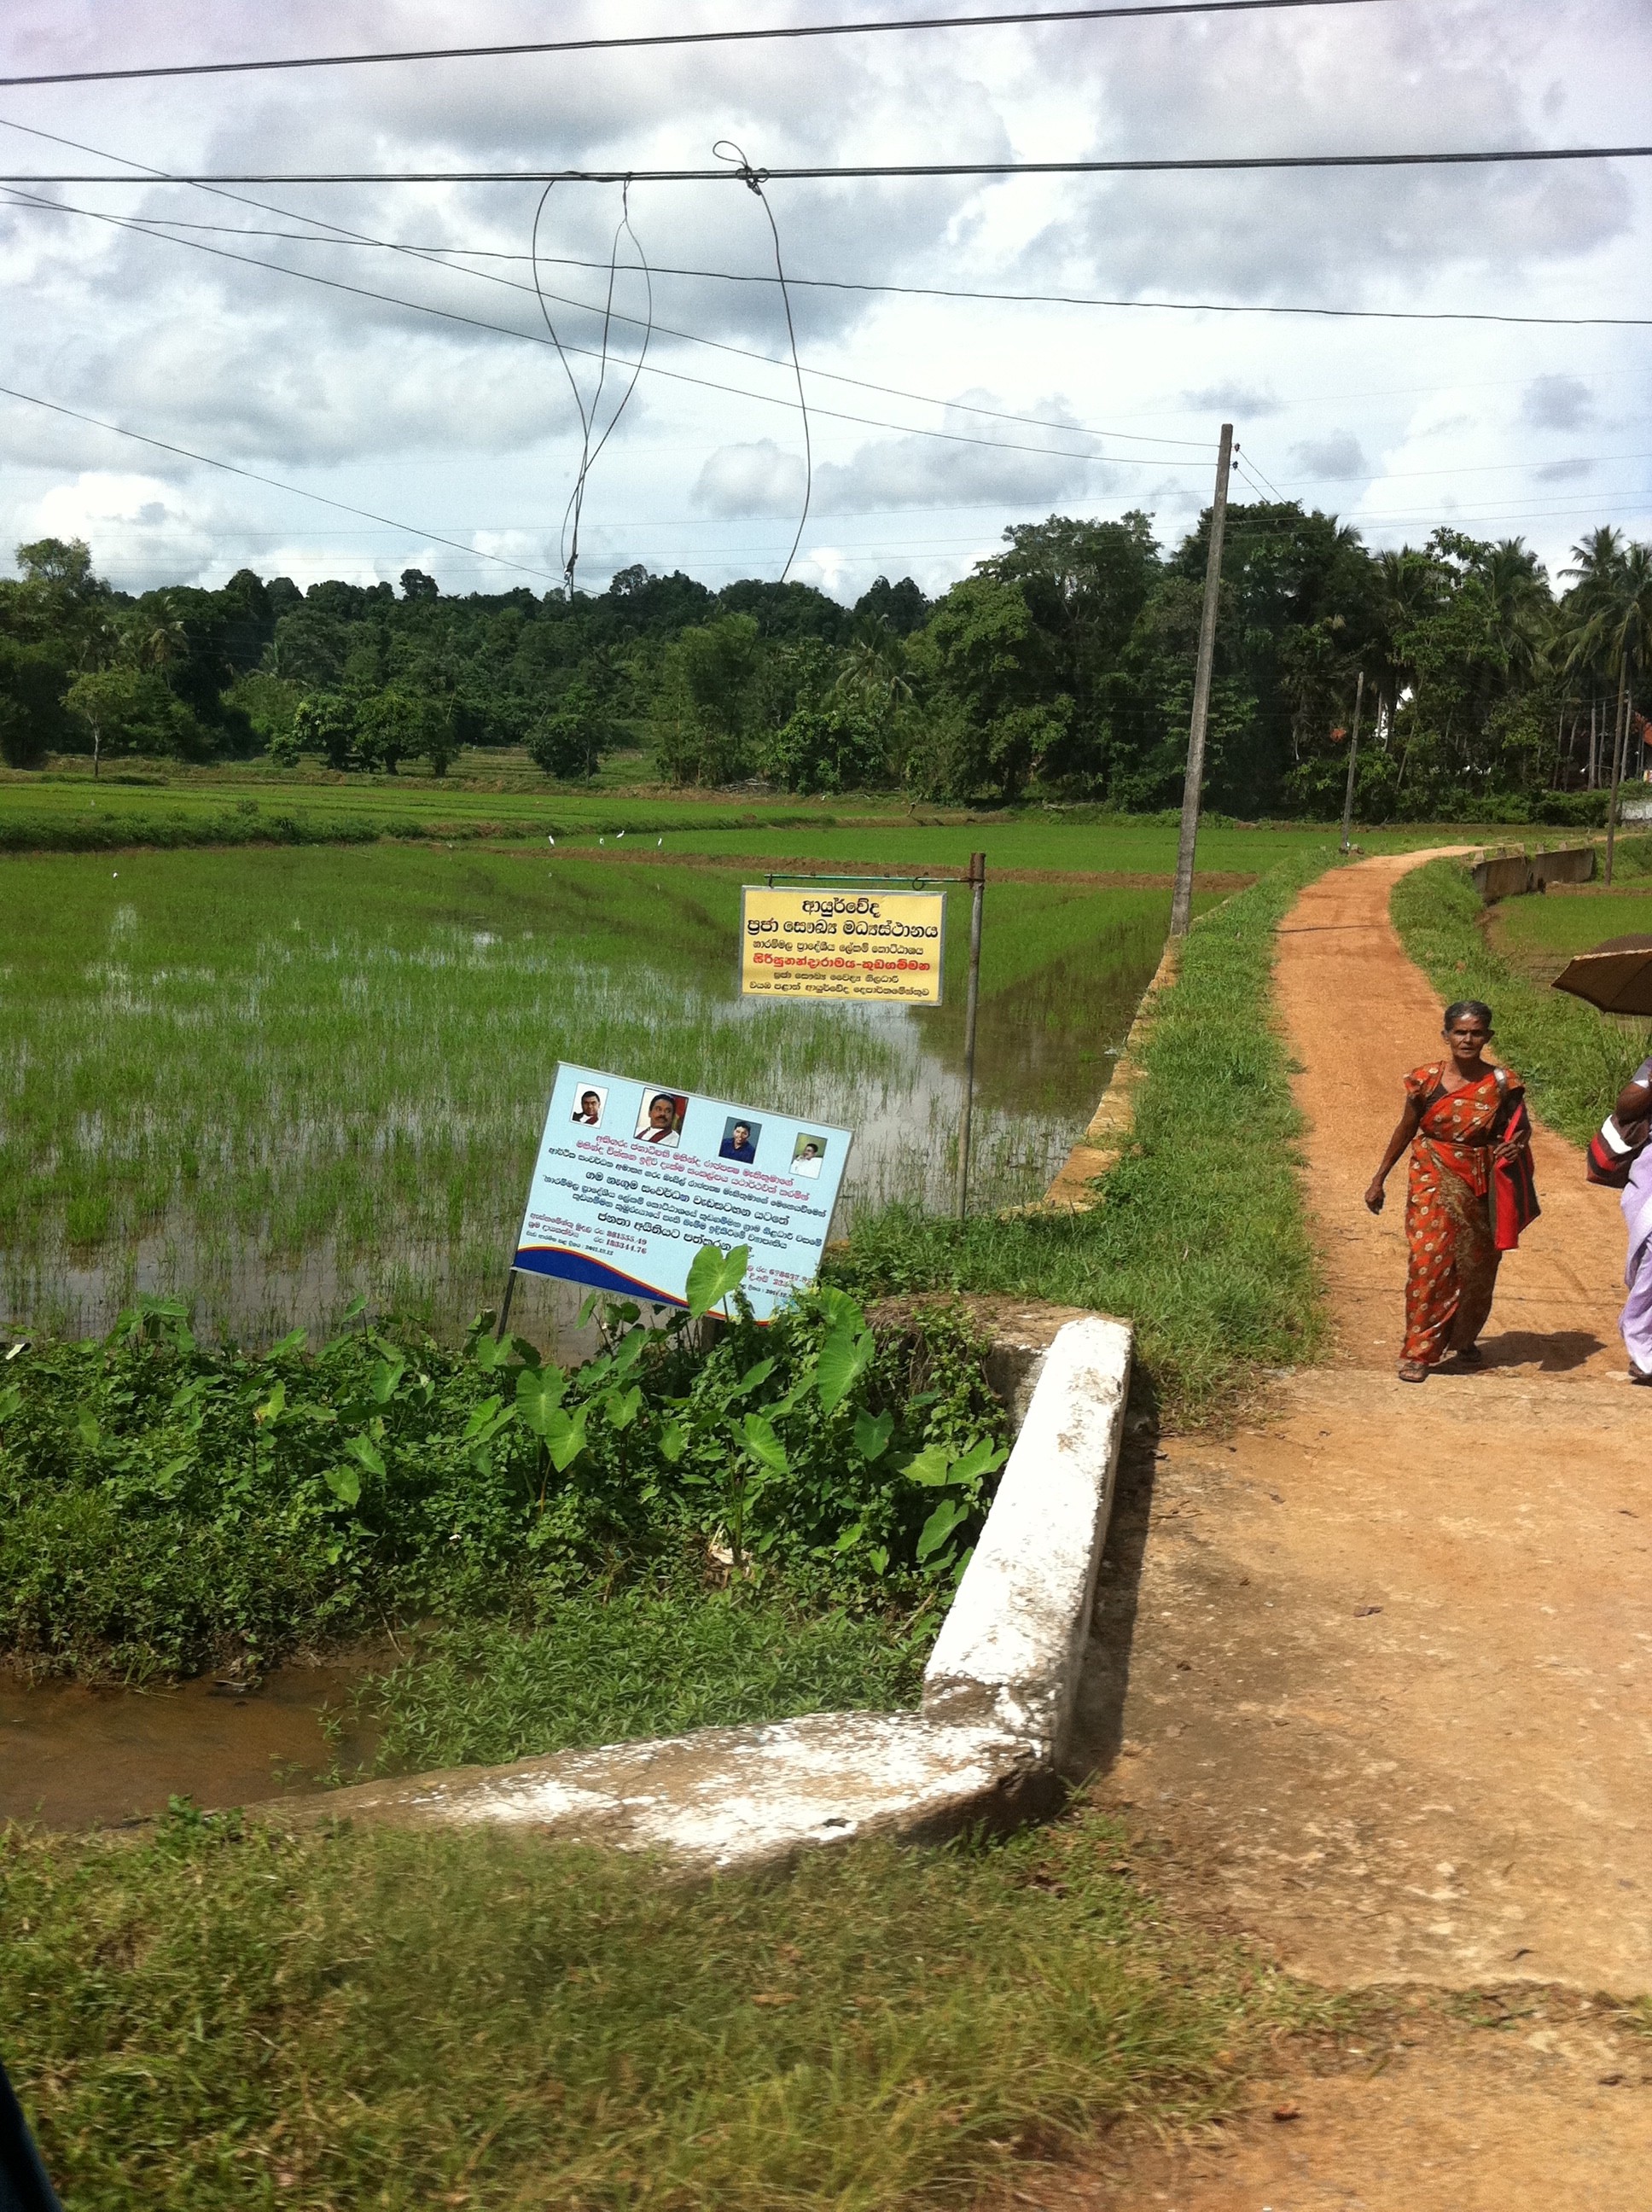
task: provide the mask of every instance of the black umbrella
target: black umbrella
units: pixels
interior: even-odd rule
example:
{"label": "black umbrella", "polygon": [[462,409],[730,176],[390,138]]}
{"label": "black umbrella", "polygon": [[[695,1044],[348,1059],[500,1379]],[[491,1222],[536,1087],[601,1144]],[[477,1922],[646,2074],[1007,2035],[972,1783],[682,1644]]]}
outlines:
{"label": "black umbrella", "polygon": [[1613,939],[1575,957],[1554,981],[1553,987],[1585,1000],[1602,1011],[1616,1014],[1652,1017],[1652,936],[1642,934]]}

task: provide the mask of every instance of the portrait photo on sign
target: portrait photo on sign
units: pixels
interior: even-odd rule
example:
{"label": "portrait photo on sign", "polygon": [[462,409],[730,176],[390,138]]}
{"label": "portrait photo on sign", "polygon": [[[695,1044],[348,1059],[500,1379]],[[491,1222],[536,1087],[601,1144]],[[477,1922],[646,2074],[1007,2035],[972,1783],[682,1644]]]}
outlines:
{"label": "portrait photo on sign", "polygon": [[794,1175],[812,1179],[819,1176],[826,1152],[826,1139],[818,1136],[802,1134],[798,1137],[794,1148],[793,1171]]}
{"label": "portrait photo on sign", "polygon": [[757,1141],[761,1135],[762,1123],[738,1116],[732,1116],[727,1119],[719,1152],[719,1158],[749,1164],[755,1163]]}
{"label": "portrait photo on sign", "polygon": [[606,1101],[607,1089],[605,1085],[581,1085],[576,1091],[571,1119],[574,1123],[592,1130],[600,1127]]}
{"label": "portrait photo on sign", "polygon": [[686,1096],[662,1091],[646,1091],[642,1108],[634,1134],[636,1140],[667,1148],[677,1146],[688,1103]]}

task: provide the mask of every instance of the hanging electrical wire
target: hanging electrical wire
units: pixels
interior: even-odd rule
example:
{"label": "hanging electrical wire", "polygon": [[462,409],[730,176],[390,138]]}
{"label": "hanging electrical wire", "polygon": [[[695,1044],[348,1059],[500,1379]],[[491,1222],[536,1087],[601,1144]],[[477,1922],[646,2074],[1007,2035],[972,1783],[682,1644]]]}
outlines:
{"label": "hanging electrical wire", "polygon": [[[595,387],[588,406],[584,399],[565,347],[555,326],[538,275],[538,236],[540,222],[553,186],[548,184],[535,210],[531,244],[533,286],[545,325],[565,371],[580,422],[581,448],[574,485],[564,514],[559,544],[568,597],[574,597],[585,495],[592,468],[631,400],[642,369],[653,330],[653,288],[647,258],[629,217],[628,181],[622,190],[622,215],[611,244]],[[647,312],[640,351],[626,387],[600,436],[593,441],[608,371],[611,327],[615,316],[614,293],[618,276],[621,238],[628,236],[637,255],[647,292]],[[589,357],[589,349],[573,349]]]}
{"label": "hanging electrical wire", "polygon": [[714,158],[727,161],[761,202],[770,228],[775,260],[777,279],[781,294],[802,426],[805,450],[805,487],[802,507],[792,546],[781,570],[780,581],[784,583],[798,552],[808,516],[812,493],[812,452],[809,410],[799,356],[789,291],[781,252],[780,236],[775,220],[762,187],[762,173],[756,171],[734,142],[720,140],[713,144]]}

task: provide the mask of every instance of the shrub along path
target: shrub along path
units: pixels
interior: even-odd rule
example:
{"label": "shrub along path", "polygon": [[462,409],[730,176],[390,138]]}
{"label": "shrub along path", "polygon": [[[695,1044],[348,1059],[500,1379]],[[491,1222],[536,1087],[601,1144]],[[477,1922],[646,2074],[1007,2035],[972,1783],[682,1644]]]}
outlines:
{"label": "shrub along path", "polygon": [[1570,2203],[1643,2208],[1652,2140],[1652,2048],[1643,2034],[1626,2060],[1601,2025],[1632,2016],[1556,1990],[1637,2000],[1652,1989],[1652,1890],[1643,1840],[1652,1823],[1652,1486],[1647,1481],[1652,1403],[1629,1385],[1615,1327],[1623,1241],[1613,1196],[1585,1188],[1577,1150],[1540,1129],[1535,1161],[1546,1212],[1506,1267],[1479,1372],[1440,1370],[1419,1389],[1395,1379],[1404,1265],[1402,1162],[1378,1220],[1360,1202],[1398,1109],[1400,1074],[1436,1050],[1440,1000],[1403,951],[1387,916],[1391,888],[1415,858],[1383,858],[1331,873],[1305,890],[1279,933],[1277,1000],[1298,1062],[1309,1188],[1339,1346],[1329,1367],[1288,1375],[1249,1424],[1227,1437],[1171,1437],[1121,1500],[1085,1697],[1098,1801],[1125,1814],[1157,1858],[1157,1881],[1194,1914],[1257,1936],[1286,1966],[1333,1988],[1540,1986],[1473,2013],[1481,2025],[1517,2018],[1518,2067],[1486,2060],[1491,2039],[1463,2030],[1429,2051],[1412,2032],[1382,2028],[1351,2075],[1281,2086],[1303,2115],[1289,2129],[1266,2123],[1207,2164],[1131,2174],[1125,2199],[1202,2212],[1241,2203],[1386,2208]]}

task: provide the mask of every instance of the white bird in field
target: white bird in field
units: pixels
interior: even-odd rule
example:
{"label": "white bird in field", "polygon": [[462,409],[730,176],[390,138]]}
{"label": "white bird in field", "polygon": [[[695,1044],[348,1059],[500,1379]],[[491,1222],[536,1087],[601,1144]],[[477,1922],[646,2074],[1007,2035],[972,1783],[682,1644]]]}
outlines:
{"label": "white bird in field", "polygon": [[616,839],[623,839],[626,833],[623,830],[616,834]]}
{"label": "white bird in field", "polygon": [[657,848],[663,848],[663,836],[657,838]]}
{"label": "white bird in field", "polygon": [[605,836],[599,836],[599,847],[605,847]]}
{"label": "white bird in field", "polygon": [[554,848],[556,842],[554,834],[548,836],[548,844]]}

